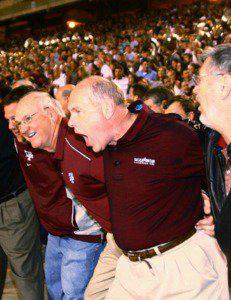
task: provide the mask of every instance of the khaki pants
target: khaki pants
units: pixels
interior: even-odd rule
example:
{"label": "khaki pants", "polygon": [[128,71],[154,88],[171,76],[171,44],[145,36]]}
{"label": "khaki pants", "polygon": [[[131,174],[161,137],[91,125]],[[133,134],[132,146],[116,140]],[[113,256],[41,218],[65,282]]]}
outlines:
{"label": "khaki pants", "polygon": [[0,300],[2,297],[5,281],[7,269],[7,258],[3,250],[0,245]]}
{"label": "khaki pants", "polygon": [[97,265],[94,271],[93,277],[91,279],[85,292],[84,300],[101,300],[105,299],[105,297],[115,277],[116,268],[118,260],[122,253],[121,251],[115,243],[114,239],[112,234],[108,233],[107,236],[107,244],[105,248],[101,254]]}
{"label": "khaki pants", "polygon": [[27,190],[12,199],[6,202],[0,204],[0,246],[6,254],[19,294],[20,299],[27,300],[44,300],[44,289],[43,282],[44,284],[42,265],[42,260],[38,222],[33,203],[28,190]]}
{"label": "khaki pants", "polygon": [[131,262],[124,254],[120,257],[117,264],[115,280],[113,282],[106,297],[107,300],[152,300],[164,300],[168,299],[185,300],[195,299],[202,300],[229,300],[228,294],[227,267],[225,258],[218,248],[217,243],[215,239],[201,232],[197,232],[194,236],[178,246],[160,255],[141,262]]}

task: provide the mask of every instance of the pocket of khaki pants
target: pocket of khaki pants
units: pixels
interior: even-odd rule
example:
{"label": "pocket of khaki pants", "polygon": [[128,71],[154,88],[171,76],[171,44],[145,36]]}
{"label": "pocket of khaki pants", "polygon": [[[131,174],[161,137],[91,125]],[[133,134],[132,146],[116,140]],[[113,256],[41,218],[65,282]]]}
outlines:
{"label": "pocket of khaki pants", "polygon": [[5,209],[3,209],[3,222],[5,227],[10,228],[17,226],[17,224],[22,222],[24,219],[24,218],[20,205],[17,200],[16,197],[13,202],[12,199],[10,203],[6,203]]}
{"label": "pocket of khaki pants", "polygon": [[197,244],[193,247],[192,247],[191,251],[186,254],[187,258],[191,260],[192,267],[199,273],[205,276],[217,278],[218,276],[217,272],[215,270],[213,265],[212,258],[209,257],[208,253],[206,253],[206,249],[205,249],[201,246]]}

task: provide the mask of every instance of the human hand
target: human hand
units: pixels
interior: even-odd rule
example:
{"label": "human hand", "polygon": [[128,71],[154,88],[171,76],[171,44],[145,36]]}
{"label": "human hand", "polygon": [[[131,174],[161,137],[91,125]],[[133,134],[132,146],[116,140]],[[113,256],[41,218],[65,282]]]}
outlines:
{"label": "human hand", "polygon": [[212,215],[210,215],[211,213],[211,206],[209,197],[204,193],[202,191],[202,197],[204,201],[204,212],[206,216],[195,225],[197,226],[195,226],[197,230],[202,230],[207,234],[211,236],[214,236],[215,234],[215,229],[214,220]]}

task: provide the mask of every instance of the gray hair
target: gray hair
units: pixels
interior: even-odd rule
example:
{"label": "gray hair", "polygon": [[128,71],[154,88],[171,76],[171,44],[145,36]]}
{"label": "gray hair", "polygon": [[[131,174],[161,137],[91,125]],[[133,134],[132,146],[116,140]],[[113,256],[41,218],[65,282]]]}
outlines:
{"label": "gray hair", "polygon": [[109,98],[113,100],[113,102],[117,105],[125,105],[125,96],[122,90],[114,83],[100,76],[91,76],[87,78],[81,81],[81,82],[75,87],[84,89],[84,88],[88,87],[90,92],[90,96],[92,103],[98,105],[101,101],[101,100],[105,98]]}
{"label": "gray hair", "polygon": [[211,58],[211,67],[215,67],[214,68],[219,70],[223,74],[231,74],[231,43],[227,43],[229,44],[222,44],[212,48],[213,47],[206,49],[206,50],[203,55],[203,57],[204,59],[209,58]]}
{"label": "gray hair", "polygon": [[45,111],[48,106],[53,108],[57,113],[59,116],[64,117],[65,117],[65,113],[64,113],[60,103],[49,95],[47,92],[33,91],[26,95],[26,97],[30,96],[34,98],[33,99],[37,100],[39,104],[40,105],[42,110]]}
{"label": "gray hair", "polygon": [[101,81],[95,82],[92,86],[92,91],[94,98],[98,98],[100,100],[101,98],[108,97],[113,100],[113,101],[116,105],[120,105],[125,103],[125,98],[122,90],[114,83],[110,81],[106,81],[102,80],[104,81],[99,82]]}
{"label": "gray hair", "polygon": [[69,97],[72,91],[72,89],[65,89],[64,91],[63,89],[62,95],[62,99],[65,100]]}

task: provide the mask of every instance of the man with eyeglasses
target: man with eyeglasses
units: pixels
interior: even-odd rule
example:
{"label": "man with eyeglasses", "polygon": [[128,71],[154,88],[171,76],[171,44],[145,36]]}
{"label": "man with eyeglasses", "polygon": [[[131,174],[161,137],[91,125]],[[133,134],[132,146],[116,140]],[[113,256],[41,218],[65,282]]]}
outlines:
{"label": "man with eyeglasses", "polygon": [[209,194],[215,219],[216,236],[221,247],[229,261],[231,256],[231,194],[230,190],[231,186],[231,101],[231,44],[223,44],[207,50],[204,54],[205,60],[200,70],[200,74],[196,77],[197,81],[194,91],[197,96],[197,100],[199,103],[199,111],[201,112],[200,121],[213,130],[209,134],[207,143],[206,156],[207,176],[209,188]]}
{"label": "man with eyeglasses", "polygon": [[[38,101],[31,105],[27,114],[22,120],[20,124],[16,123],[15,116],[19,100],[27,95],[33,95],[33,92],[45,97],[50,104],[50,98],[49,94],[40,92],[34,92],[33,88],[26,86],[20,86],[12,91],[3,101],[5,114],[9,121],[9,126],[17,138],[20,142],[16,142],[21,166],[32,198],[34,202],[37,213],[41,223],[48,233],[48,239],[45,256],[45,271],[46,285],[50,300],[73,299],[77,300],[83,298],[84,291],[91,277],[99,256],[104,247],[103,242],[103,235],[99,225],[89,215],[84,207],[78,203],[64,183],[56,161],[51,153],[36,148],[37,146],[42,148],[42,141],[51,127],[56,123],[55,118],[46,118],[42,113],[48,110],[47,104],[44,108],[44,111],[40,111]],[[29,132],[27,138],[29,142],[22,137],[19,129],[26,126],[34,129]],[[43,123],[38,124],[40,117]],[[37,138],[37,143],[33,142]],[[32,144],[36,149],[32,148]]]}

